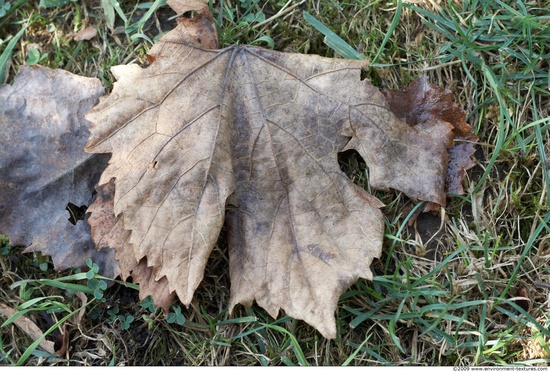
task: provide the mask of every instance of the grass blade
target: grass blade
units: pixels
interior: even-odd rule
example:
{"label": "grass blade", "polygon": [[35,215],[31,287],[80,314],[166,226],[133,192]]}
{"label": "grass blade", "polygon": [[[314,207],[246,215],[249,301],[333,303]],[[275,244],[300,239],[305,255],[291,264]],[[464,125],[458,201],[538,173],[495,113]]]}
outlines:
{"label": "grass blade", "polygon": [[392,21],[378,50],[378,51],[373,59],[370,63],[371,67],[376,67],[377,62],[379,58],[383,52],[386,44],[390,39],[398,24],[399,24],[402,10],[402,4],[401,0],[398,0],[396,10]]}
{"label": "grass blade", "polygon": [[357,347],[356,348],[352,354],[346,359],[342,365],[343,366],[348,366],[362,349],[363,349],[364,345],[367,343],[371,336],[372,335],[368,335],[364,341]]}
{"label": "grass blade", "polygon": [[15,46],[23,34],[29,26],[29,24],[20,30],[10,41],[5,49],[0,56],[0,84],[5,83],[7,78],[8,63],[10,60]]}
{"label": "grass blade", "polygon": [[339,36],[310,14],[304,10],[303,14],[305,20],[309,23],[316,29],[325,36],[324,41],[327,45],[337,53],[344,58],[351,59],[363,60],[365,58],[346,42],[342,39]]}
{"label": "grass blade", "polygon": [[280,332],[288,336],[293,346],[293,350],[296,357],[301,366],[310,366],[310,363],[306,359],[304,354],[297,340],[294,335],[284,328],[282,327],[271,324],[267,324],[263,323],[262,325],[267,328],[269,328]]}

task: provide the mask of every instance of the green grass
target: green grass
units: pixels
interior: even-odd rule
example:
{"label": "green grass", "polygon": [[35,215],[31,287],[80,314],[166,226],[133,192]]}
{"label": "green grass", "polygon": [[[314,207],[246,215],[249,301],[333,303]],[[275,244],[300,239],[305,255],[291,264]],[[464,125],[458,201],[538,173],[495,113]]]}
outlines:
{"label": "green grass", "polygon": [[[467,120],[480,138],[475,166],[464,180],[466,195],[450,197],[445,211],[438,216],[415,216],[415,205],[399,193],[370,190],[364,162],[355,152],[341,155],[341,166],[355,183],[373,193],[385,203],[386,228],[383,258],[373,263],[374,281],[360,280],[341,296],[337,312],[338,338],[326,341],[309,325],[282,315],[275,321],[260,307],[237,307],[233,315],[228,315],[229,285],[226,250],[222,241],[210,257],[205,277],[189,310],[176,303],[168,315],[137,297],[137,290],[118,284],[101,290],[91,262],[87,273],[53,272],[49,258],[24,254],[4,243],[0,247],[0,300],[40,325],[39,307],[71,333],[70,359],[54,358],[34,349],[32,340],[4,318],[0,327],[0,364],[109,365],[475,365],[546,365],[550,362],[548,300],[550,243],[550,187],[548,155],[550,139],[550,6],[542,2],[504,2],[496,0],[443,1],[438,9],[430,5],[374,1],[236,1],[213,2],[211,10],[220,36],[220,46],[252,43],[282,51],[318,54],[331,57],[365,58],[371,65],[365,76],[382,88],[400,88],[426,73],[432,83],[452,89],[456,102],[468,112]],[[174,26],[173,12],[161,2],[109,1],[74,2],[37,10],[38,1],[10,1],[11,7],[0,19],[0,71],[8,82],[28,60],[83,75],[99,77],[109,90],[114,81],[108,67],[129,63],[147,64],[145,53],[160,36]],[[73,42],[70,35],[89,25],[98,27],[98,36],[90,41]],[[89,299],[85,307],[73,293],[78,287]],[[515,297],[528,291],[528,308]],[[69,315],[78,313],[83,305],[86,310],[81,322]]]}

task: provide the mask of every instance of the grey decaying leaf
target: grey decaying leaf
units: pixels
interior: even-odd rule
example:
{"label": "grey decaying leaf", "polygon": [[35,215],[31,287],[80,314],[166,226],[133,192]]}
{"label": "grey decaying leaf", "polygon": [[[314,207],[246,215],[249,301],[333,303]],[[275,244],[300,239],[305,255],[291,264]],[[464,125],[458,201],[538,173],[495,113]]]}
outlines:
{"label": "grey decaying leaf", "polygon": [[94,186],[109,159],[108,155],[91,155],[84,152],[83,148],[89,134],[89,122],[83,118],[103,92],[102,84],[96,79],[82,77],[60,70],[53,70],[38,66],[23,67],[12,85],[0,85],[0,233],[10,236],[12,246],[25,246],[27,252],[38,251],[51,256],[57,269],[82,266],[88,257],[102,267],[102,274],[114,277],[118,274],[118,265],[111,250],[96,251],[92,243],[89,224],[79,220],[74,226],[69,220],[70,215],[66,208],[69,202],[77,206],[88,205],[92,202]]}

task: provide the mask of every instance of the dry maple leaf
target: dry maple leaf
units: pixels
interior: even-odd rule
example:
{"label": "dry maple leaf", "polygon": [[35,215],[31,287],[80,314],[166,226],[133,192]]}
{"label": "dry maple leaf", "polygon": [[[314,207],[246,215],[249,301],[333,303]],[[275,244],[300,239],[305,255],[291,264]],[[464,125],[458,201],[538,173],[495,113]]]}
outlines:
{"label": "dry maple leaf", "polygon": [[25,246],[27,252],[38,251],[51,255],[56,269],[84,266],[86,258],[91,258],[102,267],[102,274],[113,277],[118,275],[118,266],[112,251],[95,251],[88,224],[81,220],[74,225],[69,221],[68,202],[79,207],[91,203],[93,188],[107,164],[108,156],[87,154],[82,149],[89,135],[88,124],[83,115],[89,111],[103,92],[103,88],[99,80],[77,76],[61,70],[53,70],[37,66],[22,68],[13,85],[0,85],[0,177],[0,232],[9,236],[13,246]]}
{"label": "dry maple leaf", "polygon": [[303,319],[314,326],[328,339],[336,336],[334,313],[339,295],[359,278],[373,278],[369,265],[381,252],[383,233],[382,203],[352,183],[339,168],[337,158],[339,151],[356,149],[368,164],[371,186],[381,189],[395,188],[414,198],[445,205],[444,182],[448,159],[447,149],[452,143],[452,125],[436,119],[410,127],[391,112],[383,95],[367,81],[360,81],[362,62],[283,53],[247,46],[234,46],[220,50],[209,50],[195,43],[182,24],[162,38],[151,51],[153,63],[145,70],[135,65],[113,67],[112,71],[118,80],[109,96],[102,99],[87,117],[94,124],[86,150],[95,153],[113,153],[109,165],[101,177],[100,185],[116,179],[114,211],[130,234],[127,247],[133,250],[131,260],[136,261],[146,258],[157,279],[165,277],[171,290],[187,305],[201,280],[208,257],[225,222],[228,230],[231,283],[231,309],[239,302],[249,306],[254,300],[276,318],[280,308],[294,318]]}

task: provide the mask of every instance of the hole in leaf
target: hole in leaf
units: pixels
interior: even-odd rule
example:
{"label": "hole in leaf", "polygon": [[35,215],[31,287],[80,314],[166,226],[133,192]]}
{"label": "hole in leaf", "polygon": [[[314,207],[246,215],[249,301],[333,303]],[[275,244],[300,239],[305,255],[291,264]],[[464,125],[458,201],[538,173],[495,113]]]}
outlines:
{"label": "hole in leaf", "polygon": [[84,219],[87,208],[86,204],[81,206],[80,207],[74,204],[69,202],[66,207],[66,210],[69,212],[70,216],[68,220],[74,225],[76,225],[77,221],[82,220]]}
{"label": "hole in leaf", "polygon": [[359,153],[355,150],[348,150],[338,154],[338,160],[340,168],[348,177],[351,181],[357,185],[366,189],[368,184],[368,167],[366,163]]}

